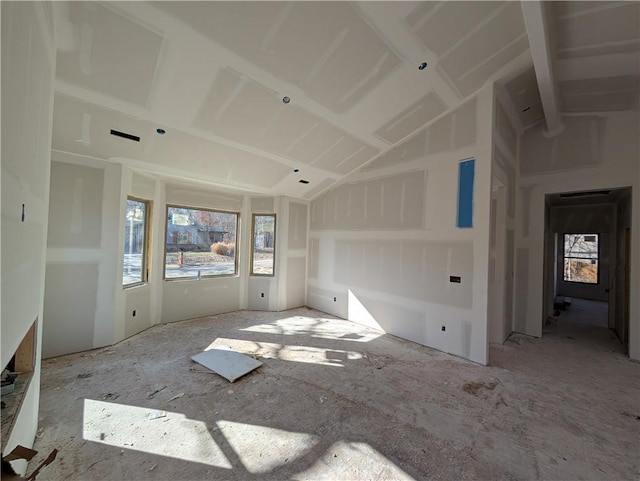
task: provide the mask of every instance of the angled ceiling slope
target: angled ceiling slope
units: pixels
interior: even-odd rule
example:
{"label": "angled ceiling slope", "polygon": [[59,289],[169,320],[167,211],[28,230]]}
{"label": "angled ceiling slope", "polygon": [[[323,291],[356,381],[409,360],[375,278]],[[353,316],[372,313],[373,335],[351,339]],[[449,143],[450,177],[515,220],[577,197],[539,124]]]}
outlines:
{"label": "angled ceiling slope", "polygon": [[[489,81],[522,73],[529,46],[520,2],[185,2],[54,2],[58,43],[53,150],[116,161],[165,178],[222,186],[240,191],[311,199],[359,168],[394,165],[424,149],[450,148],[419,139],[427,126],[440,119],[432,129],[453,128],[466,118],[466,114],[444,115],[449,111],[465,112],[474,106],[465,101]],[[562,53],[572,52],[573,30],[565,25],[568,7],[557,7],[555,14],[570,33],[560,37]],[[607,90],[611,85],[587,82],[571,93]],[[109,134],[112,128],[140,137],[138,144]],[[632,80],[624,71],[614,83],[626,93]],[[568,109],[581,110],[575,97],[563,99]],[[582,80],[574,71],[559,79],[564,82]],[[620,96],[615,105],[627,106],[634,102]],[[624,52],[636,48],[628,38]],[[621,6],[628,16],[633,7]],[[429,66],[422,70],[417,69],[425,61]],[[529,120],[538,121],[539,111]]]}

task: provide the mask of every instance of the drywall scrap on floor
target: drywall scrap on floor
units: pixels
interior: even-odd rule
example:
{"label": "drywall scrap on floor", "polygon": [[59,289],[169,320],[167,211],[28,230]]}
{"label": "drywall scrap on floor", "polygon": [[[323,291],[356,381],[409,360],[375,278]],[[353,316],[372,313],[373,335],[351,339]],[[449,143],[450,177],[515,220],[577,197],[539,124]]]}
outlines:
{"label": "drywall scrap on floor", "polygon": [[254,370],[261,366],[262,362],[240,353],[230,350],[217,349],[215,348],[196,355],[191,358],[194,361],[215,372],[221,376],[232,382]]}
{"label": "drywall scrap on floor", "polygon": [[10,481],[18,481],[22,480],[29,481],[35,481],[40,471],[50,464],[56,459],[58,451],[57,449],[53,449],[46,459],[39,464],[28,477],[24,477],[17,474],[10,463],[16,460],[24,460],[29,461],[39,452],[20,445],[18,445],[8,454],[2,457],[2,469],[1,478]]}

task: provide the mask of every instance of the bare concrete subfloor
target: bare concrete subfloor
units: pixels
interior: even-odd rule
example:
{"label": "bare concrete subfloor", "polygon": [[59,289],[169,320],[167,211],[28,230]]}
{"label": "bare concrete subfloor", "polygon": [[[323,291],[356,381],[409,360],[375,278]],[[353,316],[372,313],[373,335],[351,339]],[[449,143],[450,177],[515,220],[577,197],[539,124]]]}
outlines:
{"label": "bare concrete subfloor", "polygon": [[[491,367],[485,367],[306,308],[277,313],[243,311],[154,327],[111,347],[43,361],[40,423],[35,448],[40,451],[30,464],[30,471],[56,446],[59,458],[37,478],[41,480],[238,480],[265,479],[386,480],[390,479],[491,480],[623,480],[638,479],[640,471],[640,365],[624,356],[621,344],[589,308],[576,304],[549,324],[542,340],[513,335],[504,345],[491,346]],[[192,362],[190,357],[212,345],[231,347],[262,359],[264,366],[232,384]]]}

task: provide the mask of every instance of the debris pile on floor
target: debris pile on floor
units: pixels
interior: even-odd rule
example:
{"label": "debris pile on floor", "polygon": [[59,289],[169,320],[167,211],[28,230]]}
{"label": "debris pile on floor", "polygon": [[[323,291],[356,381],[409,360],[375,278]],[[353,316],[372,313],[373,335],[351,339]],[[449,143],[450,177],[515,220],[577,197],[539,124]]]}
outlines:
{"label": "debris pile on floor", "polygon": [[37,479],[37,475],[47,466],[55,460],[58,453],[57,449],[53,450],[44,461],[42,461],[32,473],[27,477],[19,476],[14,470],[10,461],[21,460],[21,459],[29,461],[39,452],[20,445],[17,445],[10,453],[5,456],[2,456],[2,461],[1,476],[3,480],[14,481],[26,480],[27,481],[32,481]]}
{"label": "debris pile on floor", "polygon": [[14,391],[15,381],[18,373],[11,372],[7,369],[2,370],[1,385],[1,395],[5,395],[10,393]]}

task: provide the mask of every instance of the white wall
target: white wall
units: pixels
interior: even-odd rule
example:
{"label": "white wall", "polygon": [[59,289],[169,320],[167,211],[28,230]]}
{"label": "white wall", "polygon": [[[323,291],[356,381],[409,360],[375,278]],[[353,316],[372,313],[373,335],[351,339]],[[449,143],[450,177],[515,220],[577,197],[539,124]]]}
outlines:
{"label": "white wall", "polygon": [[[51,185],[44,316],[44,355],[48,357],[110,345],[158,323],[177,321],[244,309],[281,310],[304,305],[308,219],[308,206],[303,202],[281,197],[252,197],[248,195],[167,182],[133,170],[116,162],[85,158],[55,151],[53,155]],[[220,209],[240,213],[238,233],[238,272],[236,276],[182,280],[164,280],[164,254],[167,204],[198,208]],[[123,288],[122,283],[126,201],[128,195],[150,201],[149,280],[141,285]],[[272,277],[249,277],[251,212],[277,214],[276,251],[276,275]]]}
{"label": "white wall", "polygon": [[[543,135],[541,126],[527,130],[522,137],[519,146],[519,186],[517,198],[516,249],[516,312],[513,330],[535,336],[541,336],[543,322],[549,313],[543,306],[543,268],[545,217],[545,194],[632,186],[632,246],[639,246],[640,210],[640,147],[638,133],[640,129],[638,112],[629,111],[597,115],[571,116],[563,118],[567,129],[555,138],[547,138]],[[631,263],[631,295],[630,356],[636,359],[640,357],[640,253],[637,248],[632,250]]]}
{"label": "white wall", "polygon": [[279,311],[302,306],[306,304],[306,275],[307,253],[308,206],[305,202],[284,197],[251,197],[250,202],[249,220],[253,213],[276,214],[275,257],[275,269],[273,277],[263,276],[249,276],[248,283],[247,304],[249,309]]}
{"label": "white wall", "polygon": [[497,85],[495,91],[495,108],[493,136],[492,183],[488,294],[489,299],[488,328],[489,342],[503,343],[512,331],[513,324],[514,250],[514,240],[517,157],[518,126],[509,115],[507,95],[503,88]]}
{"label": "white wall", "polygon": [[[121,204],[125,205],[127,197],[132,196],[149,202],[149,212],[147,212],[147,219],[149,230],[147,249],[149,273],[150,278],[146,283],[117,290],[117,311],[120,315],[116,318],[121,320],[121,324],[117,338],[127,338],[150,327],[160,319],[161,306],[153,305],[161,296],[160,284],[155,271],[162,267],[157,256],[152,255],[158,246],[162,247],[161,241],[164,229],[159,229],[157,224],[161,223],[162,219],[161,204],[155,202],[161,189],[160,184],[157,180],[132,171],[128,167],[123,167],[122,184],[122,195]],[[122,266],[119,266],[118,278],[122,278]]]}
{"label": "white wall", "polygon": [[110,345],[118,338],[116,317],[117,294],[121,286],[121,262],[113,262],[121,257],[121,190],[122,167],[118,164],[110,163],[54,152],[52,156],[44,311],[43,350],[44,358]]}
{"label": "white wall", "polygon": [[[276,230],[275,234],[276,250],[276,255],[274,269],[275,274],[273,277],[265,276],[248,276],[247,305],[248,309],[253,310],[272,310],[277,311],[279,303],[279,287],[278,279],[281,270],[280,255],[280,250],[281,234],[284,230],[281,213],[281,199],[273,197],[260,196],[248,198],[247,227],[247,237],[249,240],[244,251],[248,258],[251,254],[251,224],[252,214],[276,214]],[[247,270],[250,271],[250,265],[251,259],[247,264]]]}
{"label": "white wall", "polygon": [[285,228],[281,240],[279,254],[282,261],[279,280],[281,286],[280,310],[289,309],[306,305],[307,244],[308,240],[308,204],[290,199],[285,199],[282,214],[282,224]]}
{"label": "white wall", "polygon": [[[309,306],[358,322],[378,327],[389,333],[485,364],[487,360],[487,291],[492,148],[493,88],[489,85],[470,101],[445,116],[350,177],[346,183],[329,191],[311,203],[307,300]],[[458,172],[459,161],[476,158],[473,206],[473,229],[456,228]],[[448,281],[450,275],[462,277],[459,284]]]}
{"label": "white wall", "polygon": [[[50,170],[49,166],[53,99],[52,89],[55,66],[55,45],[51,4],[47,2],[2,2],[1,9],[2,103],[1,188],[1,313],[0,322],[2,367],[6,366],[29,328],[37,318],[37,342],[35,370],[12,433],[2,439],[3,453],[8,452],[18,444],[32,447],[37,427],[40,377],[45,259]],[[23,473],[27,463],[17,461],[13,466]],[[22,207],[23,203],[25,216],[22,221]]]}

